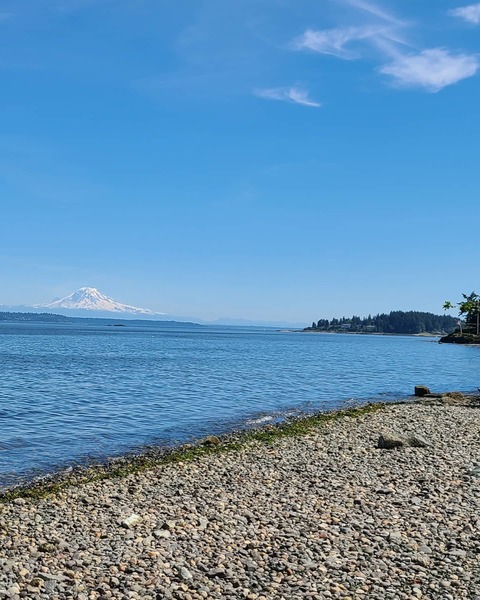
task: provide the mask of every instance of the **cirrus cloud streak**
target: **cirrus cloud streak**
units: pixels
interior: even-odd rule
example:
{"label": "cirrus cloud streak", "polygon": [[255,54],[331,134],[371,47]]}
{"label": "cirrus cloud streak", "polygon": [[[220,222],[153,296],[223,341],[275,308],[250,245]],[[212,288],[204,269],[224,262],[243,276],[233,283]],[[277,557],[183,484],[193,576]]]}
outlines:
{"label": "cirrus cloud streak", "polygon": [[349,43],[362,41],[386,33],[387,28],[375,26],[354,26],[325,30],[317,30],[308,29],[292,43],[292,47],[296,50],[309,50],[323,54],[331,55],[348,60],[359,58],[358,52],[346,47]]}
{"label": "cirrus cloud streak", "polygon": [[321,107],[322,104],[310,98],[308,91],[303,88],[295,86],[290,87],[283,87],[259,89],[254,90],[254,93],[257,97],[269,100],[283,101],[298,104],[305,106],[317,108]]}

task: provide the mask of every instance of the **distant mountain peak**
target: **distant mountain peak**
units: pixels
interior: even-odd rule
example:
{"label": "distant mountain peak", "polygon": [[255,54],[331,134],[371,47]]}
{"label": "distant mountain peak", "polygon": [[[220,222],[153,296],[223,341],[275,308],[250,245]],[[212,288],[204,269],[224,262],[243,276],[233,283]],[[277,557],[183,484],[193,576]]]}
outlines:
{"label": "distant mountain peak", "polygon": [[83,310],[102,311],[143,315],[150,315],[159,314],[148,309],[140,308],[118,302],[112,298],[100,292],[97,288],[89,287],[82,287],[68,296],[53,301],[49,303],[34,305],[38,308],[61,309]]}

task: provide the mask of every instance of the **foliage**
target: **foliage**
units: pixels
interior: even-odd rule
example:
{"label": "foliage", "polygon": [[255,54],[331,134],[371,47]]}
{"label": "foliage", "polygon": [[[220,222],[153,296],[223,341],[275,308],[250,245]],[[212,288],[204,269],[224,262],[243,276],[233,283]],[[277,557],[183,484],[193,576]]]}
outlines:
{"label": "foliage", "polygon": [[55,322],[69,322],[69,318],[64,316],[50,313],[32,313],[10,312],[0,312],[0,321],[15,322]]}
{"label": "foliage", "polygon": [[445,301],[443,307],[445,311],[456,307],[458,308],[460,317],[465,317],[466,323],[466,328],[474,329],[478,336],[480,332],[480,296],[474,292],[472,292],[468,295],[466,294],[462,294],[463,300],[456,304],[454,304],[450,301]]}
{"label": "foliage", "polygon": [[393,311],[388,314],[383,313],[363,318],[354,315],[349,318],[343,317],[339,319],[335,318],[331,320],[321,319],[314,323],[306,330],[321,331],[344,331],[366,333],[414,334],[424,333],[447,332],[453,332],[458,320],[448,315],[436,315],[432,313],[415,311]]}

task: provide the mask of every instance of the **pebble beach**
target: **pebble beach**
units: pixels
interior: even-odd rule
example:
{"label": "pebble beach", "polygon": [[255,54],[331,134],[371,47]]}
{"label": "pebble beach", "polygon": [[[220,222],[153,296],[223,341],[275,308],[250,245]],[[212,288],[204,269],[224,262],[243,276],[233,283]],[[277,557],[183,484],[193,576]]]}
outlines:
{"label": "pebble beach", "polygon": [[[326,599],[480,599],[480,411],[468,402],[429,401],[389,405],[356,417],[340,416],[296,437],[281,437],[270,442],[251,441],[232,451],[214,452],[186,461],[164,464],[131,475],[72,486],[43,498],[19,497],[0,503],[0,598],[33,598],[67,600],[114,599],[159,600],[238,599],[261,600]],[[379,437],[400,439],[393,449],[379,447]],[[408,444],[409,439],[421,440],[420,444]]]}

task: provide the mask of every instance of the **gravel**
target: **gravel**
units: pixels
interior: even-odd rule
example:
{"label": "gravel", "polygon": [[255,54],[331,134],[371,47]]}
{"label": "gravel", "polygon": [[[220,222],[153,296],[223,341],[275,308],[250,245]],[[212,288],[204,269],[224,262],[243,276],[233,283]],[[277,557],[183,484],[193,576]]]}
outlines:
{"label": "gravel", "polygon": [[[478,407],[413,404],[390,405],[379,411],[354,418],[345,417],[330,421],[304,436],[277,439],[272,445],[253,441],[235,452],[207,454],[189,462],[164,465],[120,479],[110,479],[74,487],[41,500],[21,498],[0,506],[0,598],[103,599],[279,599],[414,599],[480,600],[480,424]],[[386,431],[404,438],[420,435],[425,447],[399,446],[392,449],[378,448],[379,437]]]}

